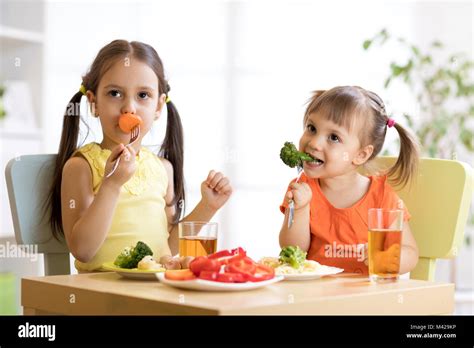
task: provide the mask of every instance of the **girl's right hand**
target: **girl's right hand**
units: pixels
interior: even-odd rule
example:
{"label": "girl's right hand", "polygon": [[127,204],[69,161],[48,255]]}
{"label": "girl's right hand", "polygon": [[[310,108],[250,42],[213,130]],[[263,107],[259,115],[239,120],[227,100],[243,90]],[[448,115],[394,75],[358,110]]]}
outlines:
{"label": "girl's right hand", "polygon": [[305,207],[310,203],[312,196],[312,191],[310,187],[307,183],[295,183],[290,184],[290,191],[287,192],[286,196],[288,200],[293,200],[295,205],[295,210]]}
{"label": "girl's right hand", "polygon": [[136,168],[136,164],[135,159],[136,153],[132,146],[129,147],[122,144],[118,144],[112,151],[111,154],[107,160],[105,167],[105,175],[111,172],[115,164],[115,161],[120,157],[120,162],[114,173],[110,177],[105,179],[106,180],[115,184],[121,186],[127,182],[131,178],[135,172]]}

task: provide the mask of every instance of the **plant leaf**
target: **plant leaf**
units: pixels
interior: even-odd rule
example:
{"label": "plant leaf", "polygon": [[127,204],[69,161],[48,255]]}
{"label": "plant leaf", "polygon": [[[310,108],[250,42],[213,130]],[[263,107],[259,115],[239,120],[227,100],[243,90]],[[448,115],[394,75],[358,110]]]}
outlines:
{"label": "plant leaf", "polygon": [[365,40],[363,43],[363,49],[366,50],[371,46],[372,42],[372,40]]}

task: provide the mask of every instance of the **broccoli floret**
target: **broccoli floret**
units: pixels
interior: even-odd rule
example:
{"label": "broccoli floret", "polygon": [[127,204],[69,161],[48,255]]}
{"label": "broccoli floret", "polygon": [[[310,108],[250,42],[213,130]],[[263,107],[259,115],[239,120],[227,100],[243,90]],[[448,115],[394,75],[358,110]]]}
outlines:
{"label": "broccoli floret", "polygon": [[298,151],[294,144],[290,142],[285,142],[285,143],[280,152],[280,157],[284,163],[292,168],[296,166],[302,167],[304,161],[313,161],[314,159],[309,155],[303,152]]}
{"label": "broccoli floret", "polygon": [[303,265],[306,259],[306,257],[307,253],[302,250],[297,246],[287,246],[289,247],[282,248],[281,253],[280,251],[279,258],[280,262],[289,264],[294,268],[298,268]]}
{"label": "broccoli floret", "polygon": [[152,256],[153,254],[152,250],[150,249],[148,245],[143,242],[139,241],[134,248],[133,246],[124,248],[120,255],[119,254],[114,262],[118,267],[130,269],[132,268],[136,268],[138,264],[144,257],[148,255]]}

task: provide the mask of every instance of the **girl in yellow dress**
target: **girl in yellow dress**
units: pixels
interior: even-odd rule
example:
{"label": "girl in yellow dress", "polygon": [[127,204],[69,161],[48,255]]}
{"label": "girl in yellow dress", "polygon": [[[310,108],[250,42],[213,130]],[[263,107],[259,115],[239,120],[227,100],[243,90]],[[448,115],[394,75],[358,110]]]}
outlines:
{"label": "girl in yellow dress", "polygon": [[[180,118],[175,106],[169,97],[170,86],[165,78],[162,61],[155,50],[147,44],[134,41],[114,40],[100,50],[89,71],[83,78],[80,90],[72,97],[65,112],[62,133],[50,195],[51,216],[50,222],[56,237],[64,236],[70,251],[75,258],[75,265],[79,272],[101,270],[102,263],[114,260],[124,247],[143,241],[153,250],[155,257],[177,253],[178,245],[177,224],[181,216],[185,196],[183,174],[183,132]],[[182,220],[208,221],[225,203],[233,192],[229,181],[222,173],[211,170],[201,186],[202,199],[191,213]],[[80,103],[83,96],[87,97],[93,116],[99,118],[103,134],[102,143],[91,143],[77,147],[80,119]],[[167,125],[165,137],[159,153],[155,154],[141,145],[142,139],[150,130],[154,121],[158,119],[165,104],[167,109]],[[141,117],[140,137],[130,146],[130,133],[123,132],[119,126],[119,116],[125,113],[137,115]],[[119,156],[120,160],[115,171],[109,176]]]}

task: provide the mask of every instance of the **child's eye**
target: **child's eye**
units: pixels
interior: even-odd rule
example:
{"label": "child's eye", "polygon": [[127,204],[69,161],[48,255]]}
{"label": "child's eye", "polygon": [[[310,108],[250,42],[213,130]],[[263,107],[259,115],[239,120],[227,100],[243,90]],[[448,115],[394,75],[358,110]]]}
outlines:
{"label": "child's eye", "polygon": [[108,95],[111,95],[113,97],[120,97],[121,95],[121,93],[117,90],[112,90],[108,92]]}
{"label": "child's eye", "polygon": [[142,99],[146,99],[150,97],[149,93],[145,92],[142,92],[138,93],[138,96]]}
{"label": "child's eye", "polygon": [[339,143],[340,141],[339,137],[335,134],[331,134],[330,137],[329,136],[331,142]]}
{"label": "child's eye", "polygon": [[312,125],[310,124],[306,126],[306,129],[311,133],[312,133],[316,132],[316,128]]}

